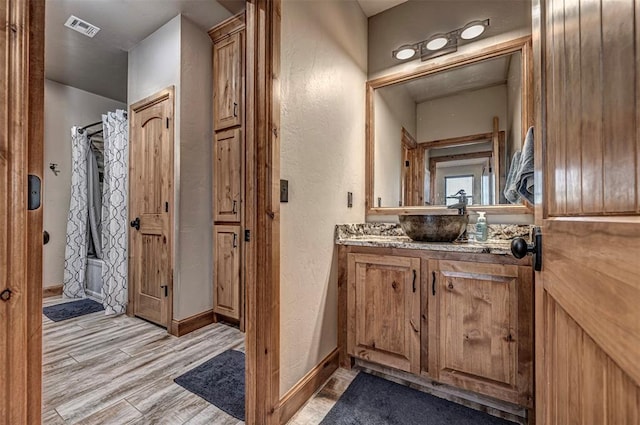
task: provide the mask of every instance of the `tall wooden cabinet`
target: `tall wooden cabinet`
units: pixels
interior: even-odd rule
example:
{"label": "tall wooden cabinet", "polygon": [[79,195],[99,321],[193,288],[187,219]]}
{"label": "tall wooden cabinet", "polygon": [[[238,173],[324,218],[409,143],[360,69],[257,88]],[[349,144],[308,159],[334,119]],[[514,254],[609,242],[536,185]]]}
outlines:
{"label": "tall wooden cabinet", "polygon": [[244,330],[244,303],[243,246],[245,242],[244,225],[246,203],[244,198],[245,170],[245,78],[245,21],[244,12],[227,20],[210,30],[209,34],[213,42],[213,119],[214,127],[212,168],[213,172],[213,188],[214,256],[213,260],[214,280],[214,313],[217,320],[226,320],[238,323],[241,330]]}

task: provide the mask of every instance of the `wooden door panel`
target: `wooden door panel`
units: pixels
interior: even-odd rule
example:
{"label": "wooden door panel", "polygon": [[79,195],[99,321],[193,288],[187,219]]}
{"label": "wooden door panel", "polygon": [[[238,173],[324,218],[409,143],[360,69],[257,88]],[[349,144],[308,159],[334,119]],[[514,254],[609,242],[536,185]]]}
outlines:
{"label": "wooden door panel", "polygon": [[241,133],[240,129],[235,129],[215,134],[214,161],[214,221],[239,222],[240,218],[242,183],[242,146]]}
{"label": "wooden door panel", "polygon": [[214,128],[216,131],[240,125],[242,121],[243,95],[242,81],[243,81],[242,33],[238,32],[222,40],[215,43],[213,48],[214,102]]}
{"label": "wooden door panel", "polygon": [[240,226],[216,226],[214,233],[214,280],[215,278],[214,312],[233,319],[240,319],[240,262],[241,258],[240,247]]}
{"label": "wooden door panel", "polygon": [[546,356],[551,367],[545,369],[546,397],[541,402],[552,407],[546,410],[545,423],[569,425],[598,425],[602,424],[633,425],[640,423],[640,388],[629,375],[625,373],[571,317],[551,296],[545,296],[545,309],[546,327],[553,337],[545,340]]}
{"label": "wooden door panel", "polygon": [[545,424],[638,424],[638,386],[640,382],[640,278],[640,216],[640,129],[639,86],[640,11],[637,0],[539,0],[534,3],[534,11],[540,11],[540,26],[534,21],[539,56],[537,65],[544,79],[538,112],[540,124],[537,129],[537,174],[544,177],[543,206],[535,211],[543,233],[543,270],[537,277],[536,294],[538,418]]}
{"label": "wooden door panel", "polygon": [[358,254],[349,254],[348,263],[349,319],[348,340],[348,351],[350,355],[419,374],[420,366],[420,275],[420,260],[415,258]]}
{"label": "wooden door panel", "polygon": [[636,213],[640,211],[638,170],[636,164],[640,150],[638,119],[635,103],[640,89],[636,86],[640,73],[636,59],[640,45],[636,44],[637,30],[634,15],[634,0],[605,1],[595,0],[547,0],[546,38],[546,102],[548,107],[546,132],[548,153],[546,166],[548,170],[548,216]]}
{"label": "wooden door panel", "polygon": [[130,149],[130,219],[139,218],[139,230],[130,228],[130,283],[133,295],[133,314],[163,326],[169,327],[171,316],[172,262],[171,251],[171,213],[173,178],[173,133],[170,125],[173,115],[173,89],[167,89],[132,106]]}

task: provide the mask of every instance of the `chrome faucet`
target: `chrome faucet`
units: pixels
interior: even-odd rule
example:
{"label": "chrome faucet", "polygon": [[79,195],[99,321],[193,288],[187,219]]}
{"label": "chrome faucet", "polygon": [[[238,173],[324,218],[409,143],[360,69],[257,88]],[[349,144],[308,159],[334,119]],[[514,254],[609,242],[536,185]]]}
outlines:
{"label": "chrome faucet", "polygon": [[450,205],[446,208],[451,209],[458,209],[459,215],[464,215],[467,213],[466,210],[468,203],[467,204],[468,197],[464,189],[460,189],[456,194],[445,197],[448,199],[457,199],[458,203]]}

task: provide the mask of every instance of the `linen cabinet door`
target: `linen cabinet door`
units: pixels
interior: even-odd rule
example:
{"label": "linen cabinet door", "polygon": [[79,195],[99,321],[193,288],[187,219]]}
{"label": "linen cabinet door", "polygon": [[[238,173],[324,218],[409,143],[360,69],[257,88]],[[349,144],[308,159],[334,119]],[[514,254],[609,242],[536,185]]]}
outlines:
{"label": "linen cabinet door", "polygon": [[242,120],[244,89],[244,77],[243,73],[244,65],[243,32],[236,32],[214,44],[213,51],[214,125],[214,130],[217,131],[232,127],[242,125]]}
{"label": "linen cabinet door", "polygon": [[241,195],[242,187],[242,142],[240,129],[235,129],[217,133],[215,136],[214,157],[214,168],[213,172],[214,178],[214,220],[224,222],[240,222]]}
{"label": "linen cabinet door", "polygon": [[355,357],[414,373],[420,372],[420,259],[414,258],[382,255],[348,254],[348,316],[347,345],[348,353]]}
{"label": "linen cabinet door", "polygon": [[214,313],[230,318],[239,320],[240,316],[240,292],[241,272],[240,263],[241,259],[240,246],[240,234],[241,230],[240,226],[220,226],[215,226],[214,233]]}
{"label": "linen cabinet door", "polygon": [[430,318],[435,327],[430,359],[432,372],[439,381],[525,406],[532,407],[532,267],[439,260],[430,262],[433,282],[432,304],[434,308],[430,308]]}

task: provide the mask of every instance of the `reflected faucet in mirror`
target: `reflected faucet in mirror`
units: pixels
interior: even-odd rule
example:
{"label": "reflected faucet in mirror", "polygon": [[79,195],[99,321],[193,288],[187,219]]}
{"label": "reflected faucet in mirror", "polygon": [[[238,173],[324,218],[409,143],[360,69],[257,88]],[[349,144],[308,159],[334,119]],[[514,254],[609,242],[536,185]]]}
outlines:
{"label": "reflected faucet in mirror", "polygon": [[457,199],[458,203],[450,205],[446,208],[451,209],[458,209],[459,215],[466,215],[466,210],[468,203],[468,198],[466,193],[464,189],[460,189],[456,194],[445,197],[448,199]]}

